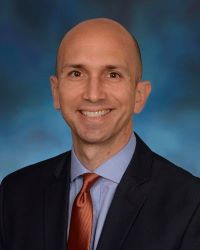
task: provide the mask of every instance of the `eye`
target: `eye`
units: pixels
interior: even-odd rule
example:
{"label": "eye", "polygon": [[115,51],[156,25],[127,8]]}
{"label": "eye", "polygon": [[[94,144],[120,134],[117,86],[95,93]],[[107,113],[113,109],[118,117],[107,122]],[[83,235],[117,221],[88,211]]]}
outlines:
{"label": "eye", "polygon": [[110,72],[109,75],[110,78],[120,78],[120,74],[116,72]]}
{"label": "eye", "polygon": [[74,71],[69,72],[68,75],[72,77],[76,78],[81,76],[81,72],[77,71],[74,70]]}

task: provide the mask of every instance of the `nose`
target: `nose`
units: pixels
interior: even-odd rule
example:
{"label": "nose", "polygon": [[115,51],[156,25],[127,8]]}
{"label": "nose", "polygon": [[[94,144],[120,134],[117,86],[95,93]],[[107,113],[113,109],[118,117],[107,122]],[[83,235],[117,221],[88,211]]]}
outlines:
{"label": "nose", "polygon": [[94,103],[99,101],[105,99],[105,89],[102,82],[99,78],[94,76],[95,77],[92,77],[88,78],[85,89],[84,88],[83,98],[86,100]]}

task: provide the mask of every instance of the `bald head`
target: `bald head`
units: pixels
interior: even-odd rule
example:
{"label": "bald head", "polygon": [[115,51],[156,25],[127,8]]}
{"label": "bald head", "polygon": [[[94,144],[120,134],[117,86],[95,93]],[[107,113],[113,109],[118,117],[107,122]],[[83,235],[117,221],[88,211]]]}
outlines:
{"label": "bald head", "polygon": [[[102,48],[106,42],[110,47],[111,49],[114,43],[119,45],[119,49],[128,59],[131,63],[133,68],[136,79],[136,81],[140,81],[142,76],[142,66],[140,50],[137,41],[122,25],[115,21],[110,19],[102,18],[93,19],[82,22],[75,26],[69,31],[65,34],[61,41],[60,45],[58,49],[56,64],[56,74],[58,77],[63,65],[63,61],[67,52],[70,50],[72,45],[82,46],[83,43],[86,44],[92,48],[97,42],[102,44]],[[101,50],[101,48],[98,49]]]}

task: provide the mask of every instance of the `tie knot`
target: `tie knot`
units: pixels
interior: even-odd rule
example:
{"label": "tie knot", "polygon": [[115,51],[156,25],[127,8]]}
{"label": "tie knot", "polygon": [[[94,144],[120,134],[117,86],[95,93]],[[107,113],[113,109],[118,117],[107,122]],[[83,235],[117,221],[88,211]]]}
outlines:
{"label": "tie knot", "polygon": [[96,182],[99,177],[97,174],[93,173],[85,173],[87,174],[83,174],[83,190],[86,191],[90,190],[90,189],[95,182]]}

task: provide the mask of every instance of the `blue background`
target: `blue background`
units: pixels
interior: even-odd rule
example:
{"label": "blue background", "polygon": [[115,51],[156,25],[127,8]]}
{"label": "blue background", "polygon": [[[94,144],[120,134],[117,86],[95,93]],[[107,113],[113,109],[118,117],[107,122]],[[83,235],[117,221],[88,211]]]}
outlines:
{"label": "blue background", "polygon": [[175,0],[161,1],[155,0],[117,1],[99,0],[95,1],[89,0],[84,1],[72,0],[68,1],[58,0],[6,0],[1,2],[0,11],[0,79],[0,180],[7,174],[22,167],[50,157],[69,149],[71,144],[70,130],[66,126],[59,113],[53,109],[49,81],[49,77],[54,71],[56,49],[63,34],[74,25],[83,20],[102,16],[116,19],[128,28],[137,38],[141,47],[144,67],[143,79],[151,80],[153,87],[153,92],[144,111],[135,118],[135,129],[153,150],[200,177],[199,143],[200,139],[199,125],[200,121],[200,52],[199,48],[200,42],[200,1],[194,0]]}

